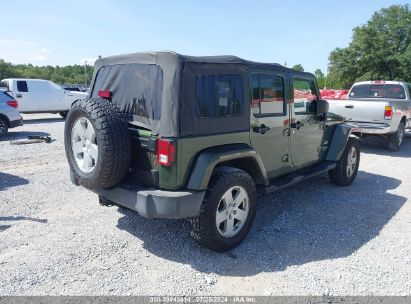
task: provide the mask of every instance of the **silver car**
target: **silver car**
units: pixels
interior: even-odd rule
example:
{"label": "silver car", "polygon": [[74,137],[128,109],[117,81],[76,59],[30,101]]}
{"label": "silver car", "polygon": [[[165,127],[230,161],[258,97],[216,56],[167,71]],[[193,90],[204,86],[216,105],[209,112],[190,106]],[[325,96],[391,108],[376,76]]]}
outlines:
{"label": "silver car", "polygon": [[370,81],[358,82],[353,85],[348,95],[348,98],[344,100],[328,100],[329,104],[329,112],[343,116],[349,122],[357,126],[358,132],[361,136],[377,135],[386,139],[390,150],[399,151],[404,135],[406,129],[411,130],[411,84],[406,82],[377,80],[379,81]]}
{"label": "silver car", "polygon": [[5,136],[10,128],[18,127],[23,125],[23,119],[18,110],[18,102],[6,92],[0,90],[0,138]]}

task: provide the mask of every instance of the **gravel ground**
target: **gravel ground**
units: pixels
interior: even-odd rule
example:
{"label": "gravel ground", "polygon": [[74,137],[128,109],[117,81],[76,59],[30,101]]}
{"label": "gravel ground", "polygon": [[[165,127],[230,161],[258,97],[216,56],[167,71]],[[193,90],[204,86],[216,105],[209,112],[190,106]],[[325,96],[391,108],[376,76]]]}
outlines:
{"label": "gravel ground", "polygon": [[[64,121],[56,115],[25,115],[25,126],[10,131],[10,136],[0,142],[0,295],[232,295],[411,295],[411,173],[411,137],[406,138],[401,153],[390,152],[380,147],[378,140],[368,140],[364,143],[360,169],[357,179],[351,187],[343,188],[332,185],[326,175],[315,178],[266,197],[259,201],[259,209],[253,229],[243,244],[229,253],[218,254],[199,247],[188,236],[189,231],[186,221],[162,220],[147,220],[128,210],[116,207],[100,207],[96,195],[71,184],[64,150],[63,133]],[[49,134],[56,140],[50,144],[10,145],[8,140],[25,137],[31,134]]]}

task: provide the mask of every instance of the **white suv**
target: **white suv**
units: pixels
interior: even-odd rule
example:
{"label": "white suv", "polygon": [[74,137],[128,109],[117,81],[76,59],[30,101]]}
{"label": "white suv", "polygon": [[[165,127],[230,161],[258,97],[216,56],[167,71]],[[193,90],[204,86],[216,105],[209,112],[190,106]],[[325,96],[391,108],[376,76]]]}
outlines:
{"label": "white suv", "polygon": [[0,138],[5,136],[10,128],[18,127],[23,125],[23,119],[18,110],[18,102],[6,92],[0,91]]}

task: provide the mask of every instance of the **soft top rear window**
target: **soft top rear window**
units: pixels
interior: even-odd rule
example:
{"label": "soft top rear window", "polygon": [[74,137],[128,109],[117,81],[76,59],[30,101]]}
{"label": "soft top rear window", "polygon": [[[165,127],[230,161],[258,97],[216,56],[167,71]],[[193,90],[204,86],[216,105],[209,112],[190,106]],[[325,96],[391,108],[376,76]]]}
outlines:
{"label": "soft top rear window", "polygon": [[406,99],[405,91],[403,86],[398,84],[360,84],[362,85],[357,85],[353,87],[349,95],[349,98],[380,98],[401,99]]}
{"label": "soft top rear window", "polygon": [[112,101],[121,111],[132,115],[133,122],[146,128],[153,129],[154,121],[160,121],[162,100],[163,84],[163,71],[158,65],[150,64],[124,64],[110,65],[101,67],[97,73],[91,96],[98,97],[98,91],[111,91],[112,95]]}

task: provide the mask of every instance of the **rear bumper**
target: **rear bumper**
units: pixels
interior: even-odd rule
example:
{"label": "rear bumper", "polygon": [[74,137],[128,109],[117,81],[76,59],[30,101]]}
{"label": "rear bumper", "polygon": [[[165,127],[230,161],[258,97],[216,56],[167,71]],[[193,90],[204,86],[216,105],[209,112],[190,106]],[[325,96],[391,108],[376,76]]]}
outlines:
{"label": "rear bumper", "polygon": [[12,120],[11,119],[9,128],[13,128],[21,126],[23,126],[23,118],[21,118],[16,120]]}
{"label": "rear bumper", "polygon": [[[145,188],[135,184],[122,183],[119,185],[111,189],[90,189],[90,190],[103,197],[120,205],[136,211],[142,216],[146,218],[157,218],[180,219],[196,216],[200,211],[201,206],[206,191],[169,191]],[[72,183],[77,184],[74,178],[73,174],[71,174]]]}
{"label": "rear bumper", "polygon": [[389,124],[379,123],[371,123],[355,122],[351,122],[350,120],[350,124],[352,124],[355,126],[353,131],[354,133],[369,134],[381,135],[390,133],[394,132]]}

